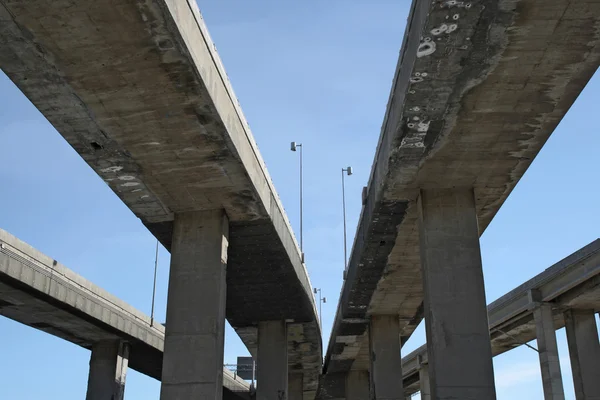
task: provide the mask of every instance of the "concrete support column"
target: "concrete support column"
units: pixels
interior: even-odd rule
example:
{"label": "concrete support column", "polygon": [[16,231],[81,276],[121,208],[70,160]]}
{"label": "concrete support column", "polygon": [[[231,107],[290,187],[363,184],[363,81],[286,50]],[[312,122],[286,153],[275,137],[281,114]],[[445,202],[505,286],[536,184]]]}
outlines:
{"label": "concrete support column", "polygon": [[429,369],[429,365],[426,363],[420,365],[419,371],[420,389],[420,396],[421,400],[432,400],[431,393],[430,384]]}
{"label": "concrete support column", "polygon": [[402,371],[400,348],[400,339],[399,320],[398,315],[372,315],[370,322],[369,335],[371,375],[371,387],[372,399],[377,400],[403,400]]}
{"label": "concrete support column", "polygon": [[257,369],[257,385],[256,400],[287,400],[288,378],[287,335],[287,327],[285,321],[264,321],[258,323],[258,346]]}
{"label": "concrete support column", "polygon": [[303,373],[288,373],[288,391],[289,393],[288,400],[303,400]]}
{"label": "concrete support column", "polygon": [[171,257],[161,391],[160,400],[199,399],[222,400],[224,333],[226,290],[226,273],[228,238],[228,220],[222,209],[213,211],[191,212],[177,214],[174,221]]}
{"label": "concrete support column", "polygon": [[369,379],[369,375],[368,371],[360,370],[352,370],[347,373],[346,380],[345,390],[346,394],[346,400],[365,400],[370,399]]}
{"label": "concrete support column", "polygon": [[124,396],[125,384],[129,355],[129,344],[116,340],[99,342],[93,345],[91,355],[86,400],[123,400]]}
{"label": "concrete support column", "polygon": [[535,291],[530,291],[530,301],[534,303],[539,303],[534,309],[534,318],[536,326],[536,332],[543,386],[544,400],[565,400],[564,392],[556,338],[554,322],[551,303],[540,303],[540,295]]}
{"label": "concrete support column", "polygon": [[575,392],[577,400],[596,400],[600,399],[600,346],[595,315],[594,310],[568,310],[565,314],[565,323],[574,384]]}
{"label": "concrete support column", "polygon": [[496,398],[484,284],[480,251],[478,224],[473,189],[457,189],[421,190],[418,203],[420,223],[420,241],[422,272],[424,288],[424,304],[431,391],[431,397],[437,400],[454,399],[484,399],[488,400]]}

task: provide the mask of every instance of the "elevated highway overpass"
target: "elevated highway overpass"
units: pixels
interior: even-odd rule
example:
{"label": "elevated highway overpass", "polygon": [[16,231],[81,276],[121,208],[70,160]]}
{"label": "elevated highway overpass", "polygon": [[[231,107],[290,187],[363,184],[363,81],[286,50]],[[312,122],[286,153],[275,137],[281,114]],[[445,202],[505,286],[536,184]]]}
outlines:
{"label": "elevated highway overpass", "polygon": [[[594,315],[600,311],[600,239],[597,239],[491,303],[488,309],[492,354],[496,356],[527,343],[537,338],[539,328],[544,331],[544,321],[552,331],[565,327],[570,320],[574,329],[576,320],[570,316],[591,315],[593,328],[597,331]],[[600,346],[596,332],[595,343],[592,339],[580,344],[590,358],[588,359],[579,354],[576,335],[572,334],[575,330],[567,327],[573,377],[576,389],[580,388],[577,398],[593,398],[600,395],[600,382],[597,378],[597,373],[600,369]],[[407,396],[422,390],[427,392],[427,349],[425,344],[402,359],[402,369],[405,392]],[[536,320],[535,311],[540,309],[540,305],[548,305],[551,309],[551,320],[545,321]],[[558,361],[558,354],[554,343],[553,355]],[[574,366],[580,365],[585,361],[584,368],[578,369]],[[560,373],[553,376],[553,380],[560,379]],[[547,367],[541,364],[542,371]]]}
{"label": "elevated highway overpass", "polygon": [[[270,397],[287,390],[288,378],[293,383],[295,398],[314,399],[322,363],[322,347],[315,303],[304,263],[289,223],[195,1],[189,0],[156,0],[142,1],[42,0],[20,1],[0,0],[0,67],[84,160],[172,254],[168,301],[162,400],[184,396],[216,397],[221,389],[217,372],[208,373],[190,355],[202,351],[213,372],[221,365],[225,315],[253,355],[261,362],[262,388]],[[269,351],[267,342],[278,348]]]}
{"label": "elevated highway overpass", "polygon": [[403,399],[400,348],[424,317],[426,326],[433,398],[495,399],[492,359],[478,239],[600,64],[600,1],[525,0],[475,1],[439,0],[413,0],[369,181],[364,191],[363,206],[324,363],[324,377],[320,386],[320,398],[358,398],[369,390],[376,399]]}
{"label": "elevated highway overpass", "polygon": [[[45,255],[0,228],[0,315],[58,337],[100,354],[104,348],[124,343],[127,348],[126,362],[121,383],[124,390],[126,366],[157,380],[161,379],[164,339],[164,326],[153,321],[149,317]],[[249,399],[250,385],[223,367],[223,399]],[[90,382],[101,379],[90,372]],[[115,369],[117,360],[109,360]],[[94,365],[95,359],[92,355],[90,366]]]}

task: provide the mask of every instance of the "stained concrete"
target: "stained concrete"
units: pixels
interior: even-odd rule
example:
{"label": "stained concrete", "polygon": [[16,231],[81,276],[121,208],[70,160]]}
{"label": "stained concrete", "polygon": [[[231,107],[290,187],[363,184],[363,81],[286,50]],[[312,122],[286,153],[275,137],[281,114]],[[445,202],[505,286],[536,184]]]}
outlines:
{"label": "stained concrete", "polygon": [[285,321],[264,321],[259,323],[258,330],[257,384],[256,400],[285,400],[288,398],[287,337],[287,327]]}
{"label": "stained concrete", "polygon": [[130,347],[128,343],[118,340],[98,342],[92,346],[86,400],[124,400],[126,378]]}
{"label": "stained concrete", "polygon": [[181,212],[224,209],[230,220],[230,249],[227,280],[228,292],[226,316],[235,330],[241,330],[250,352],[256,337],[250,333],[261,320],[291,320],[302,325],[303,338],[296,337],[294,343],[304,350],[290,354],[290,368],[305,374],[304,382],[307,399],[315,393],[321,362],[321,341],[312,289],[288,220],[195,1],[187,0],[118,0],[107,3],[89,0],[34,0],[25,2],[5,1],[0,2],[0,67],[76,151],[162,243],[170,250],[174,215]]}
{"label": "stained concrete", "polygon": [[[553,316],[555,330],[566,326],[564,315],[565,310],[588,310],[600,311],[600,239],[597,239],[547,269],[488,305],[489,326],[493,356],[498,355],[536,339],[536,327],[533,315],[534,306],[528,292],[533,289],[539,292],[542,300],[556,305]],[[424,345],[403,358],[402,365],[405,395],[419,392],[420,366],[428,361],[427,347]]]}
{"label": "stained concrete", "polygon": [[399,323],[397,315],[372,315],[369,330],[370,353],[371,361],[370,365],[371,391],[374,400],[403,400],[402,376],[400,348]]}
{"label": "stained concrete", "polygon": [[[78,275],[61,264],[1,229],[0,230],[0,315],[48,333],[90,350],[96,343],[120,341],[126,342],[130,346],[128,367],[158,380],[161,380],[165,329],[162,324],[151,321],[150,317]],[[223,368],[223,399],[248,399],[249,384],[237,377],[227,370]]]}
{"label": "stained concrete", "polygon": [[176,214],[174,227],[167,304],[165,340],[160,400],[192,399],[196,398],[221,400],[223,379],[222,371],[224,352],[226,281],[229,232],[229,222],[223,210],[212,211],[190,212]]}
{"label": "stained concrete", "polygon": [[600,64],[600,0],[568,2],[560,0],[486,0],[477,2],[414,0],[412,5],[376,152],[337,313],[325,360],[324,370],[326,375],[369,367],[367,335],[368,315],[397,313],[400,317],[402,342],[406,341],[423,317],[423,287],[420,266],[416,201],[420,188],[474,187],[479,235],[483,233],[496,213]]}
{"label": "stained concrete", "polygon": [[[543,390],[545,400],[565,400],[557,343],[552,310],[552,305],[548,303],[541,303],[535,307],[533,314],[536,326],[537,347],[542,378]],[[539,298],[539,294],[533,297]]]}
{"label": "stained concrete", "polygon": [[576,398],[578,400],[593,400],[600,399],[600,346],[596,318],[596,314],[594,310],[576,310],[570,309],[565,312],[565,324],[573,379]]}
{"label": "stained concrete", "polygon": [[347,373],[345,380],[345,400],[360,400],[371,399],[370,388],[369,384],[370,380],[369,372],[362,370],[363,371],[352,370]]}

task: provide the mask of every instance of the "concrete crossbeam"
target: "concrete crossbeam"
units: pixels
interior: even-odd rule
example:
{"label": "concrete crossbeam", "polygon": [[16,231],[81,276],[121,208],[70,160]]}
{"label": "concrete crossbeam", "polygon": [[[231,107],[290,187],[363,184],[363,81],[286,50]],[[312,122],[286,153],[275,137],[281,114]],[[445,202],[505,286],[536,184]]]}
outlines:
{"label": "concrete crossbeam", "polygon": [[430,371],[431,397],[435,399],[496,399],[488,322],[480,251],[478,226],[473,189],[461,189],[421,190],[419,198],[421,262],[424,287],[424,306]]}
{"label": "concrete crossbeam", "polygon": [[228,220],[222,210],[196,212],[182,213],[175,216],[167,309],[167,316],[161,390],[161,400],[190,399],[194,398],[222,400],[224,335],[226,288],[226,274],[228,239]]}
{"label": "concrete crossbeam", "polygon": [[378,400],[401,400],[405,397],[403,395],[400,344],[400,339],[399,320],[398,315],[375,315],[371,317],[369,332],[371,375],[371,391],[373,399]]}
{"label": "concrete crossbeam", "polygon": [[572,309],[565,312],[565,323],[575,391],[577,400],[583,400],[600,399],[600,346],[595,314],[594,310],[574,310]]}
{"label": "concrete crossbeam", "polygon": [[288,384],[287,326],[285,321],[264,321],[258,323],[258,347],[257,370],[257,385],[256,400],[278,400],[287,399]]}
{"label": "concrete crossbeam", "polygon": [[93,345],[91,355],[86,400],[124,400],[124,395],[125,385],[130,349],[129,344],[119,340],[106,341],[99,342]]}

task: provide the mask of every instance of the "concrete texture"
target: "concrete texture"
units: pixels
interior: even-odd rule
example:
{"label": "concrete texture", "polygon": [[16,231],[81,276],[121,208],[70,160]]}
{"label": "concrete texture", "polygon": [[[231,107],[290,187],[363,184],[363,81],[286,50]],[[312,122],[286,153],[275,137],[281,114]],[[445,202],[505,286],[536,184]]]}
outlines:
{"label": "concrete texture", "polygon": [[[543,272],[488,305],[489,325],[493,355],[498,355],[536,339],[536,327],[533,316],[534,305],[528,293],[533,289],[539,293],[542,300],[556,305],[553,316],[555,330],[565,326],[564,310],[577,309],[600,311],[600,240],[596,240],[548,268]],[[419,383],[420,366],[428,361],[427,347],[424,345],[403,358],[402,365],[405,394],[412,394],[420,390]]]}
{"label": "concrete texture", "polygon": [[596,321],[595,310],[571,310],[565,311],[565,321],[571,366],[576,397],[577,400],[600,400],[600,346]]}
{"label": "concrete texture", "polygon": [[257,384],[256,400],[286,400],[288,396],[288,369],[287,340],[287,327],[285,321],[265,321],[259,323],[258,332]]}
{"label": "concrete texture", "polygon": [[422,190],[419,199],[421,261],[425,296],[424,306],[430,378],[431,396],[436,399],[495,399],[495,388],[480,248],[474,195],[472,188],[462,189]]}
{"label": "concrete texture", "polygon": [[430,381],[429,368],[429,364],[421,364],[419,370],[420,395],[420,400],[432,400],[431,391]]}
{"label": "concrete texture", "polygon": [[119,340],[94,343],[92,347],[86,400],[124,400],[124,395],[126,378],[129,355],[129,344]]}
{"label": "concrete texture", "polygon": [[173,239],[167,304],[166,327],[161,391],[160,400],[170,400],[199,398],[221,400],[225,320],[226,278],[229,231],[229,222],[223,210],[213,211],[189,212],[176,214],[173,232]]}
{"label": "concrete texture", "polygon": [[360,400],[371,399],[370,394],[370,389],[369,385],[370,379],[368,371],[361,371],[353,370],[348,372],[345,381],[345,400]]}
{"label": "concrete texture", "polygon": [[291,373],[293,374],[288,374],[288,400],[303,400],[303,374],[295,373]]}
{"label": "concrete texture", "polygon": [[24,2],[3,0],[0,5],[0,67],[69,143],[162,243],[170,250],[174,215],[181,212],[224,209],[230,220],[230,247],[227,280],[228,292],[226,316],[229,322],[240,333],[251,352],[256,341],[256,322],[263,320],[292,320],[301,326],[302,337],[296,336],[290,346],[300,350],[289,354],[290,368],[303,373],[307,400],[316,390],[321,363],[321,341],[312,289],[289,223],[196,3],[190,0],[116,0],[108,3],[89,0],[36,0]]}
{"label": "concrete texture", "polygon": [[[128,367],[156,379],[161,380],[163,358],[164,338],[164,326],[155,322],[153,326],[149,317],[40,252],[6,232],[0,229],[0,315],[40,330],[91,350],[96,343],[119,341],[127,342],[130,347]],[[230,371],[223,369],[223,399],[248,399],[249,384],[233,375]]]}
{"label": "concrete texture", "polygon": [[341,299],[325,359],[324,370],[326,376],[350,370],[368,368],[368,343],[366,334],[369,314],[398,314],[401,322],[401,341],[405,342],[423,317],[423,289],[419,256],[417,199],[420,189],[473,187],[480,236],[600,64],[600,1],[524,0],[485,0],[477,2],[414,0],[412,6],[387,107],[350,259]]}
{"label": "concrete texture", "polygon": [[402,376],[400,348],[399,323],[397,315],[373,315],[371,318],[369,331],[370,353],[371,360],[370,371],[371,384],[370,388],[373,400],[403,400]]}
{"label": "concrete texture", "polygon": [[543,387],[544,397],[545,400],[564,400],[564,393],[555,329],[552,309],[552,305],[548,303],[541,303],[535,307],[533,312],[536,325],[537,347],[539,356]]}

